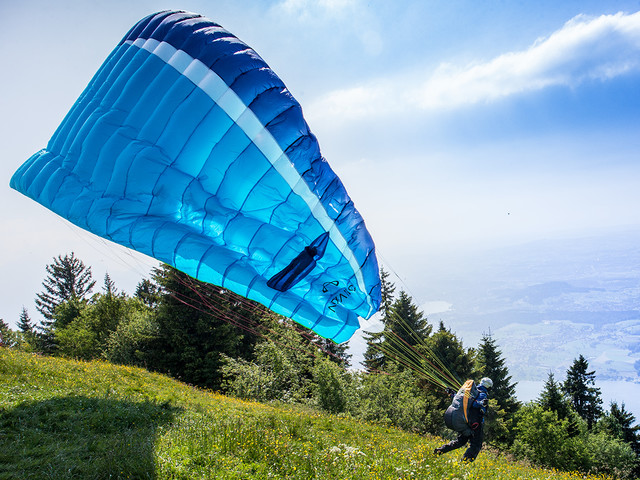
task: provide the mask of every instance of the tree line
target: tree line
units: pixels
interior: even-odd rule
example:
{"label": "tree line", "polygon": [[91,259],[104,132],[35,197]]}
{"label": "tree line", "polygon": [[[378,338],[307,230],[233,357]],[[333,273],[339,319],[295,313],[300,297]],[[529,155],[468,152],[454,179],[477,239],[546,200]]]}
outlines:
{"label": "tree line", "polygon": [[[6,347],[85,360],[100,359],[119,364],[138,366],[173,376],[186,383],[251,400],[288,402],[308,405],[334,414],[351,416],[420,433],[450,436],[441,418],[450,401],[443,388],[429,379],[429,371],[443,369],[460,380],[487,376],[494,381],[485,428],[487,443],[493,448],[540,465],[566,470],[605,473],[621,479],[639,477],[640,433],[633,414],[614,401],[606,412],[587,361],[581,354],[567,371],[564,381],[557,381],[551,372],[537,400],[522,405],[516,398],[514,383],[496,341],[490,334],[484,334],[477,348],[466,348],[458,337],[442,323],[432,325],[405,291],[396,292],[387,272],[381,271],[382,291],[381,318],[383,331],[366,333],[367,345],[363,370],[351,369],[348,344],[337,345],[259,305],[224,289],[196,281],[170,266],[160,265],[152,271],[151,278],[140,280],[133,297],[119,291],[107,273],[99,293],[89,267],[73,254],[57,257],[47,267],[42,291],[36,294],[35,305],[42,318],[34,322],[24,307],[14,332],[0,318],[0,343]],[[424,374],[419,365],[433,365]]]}

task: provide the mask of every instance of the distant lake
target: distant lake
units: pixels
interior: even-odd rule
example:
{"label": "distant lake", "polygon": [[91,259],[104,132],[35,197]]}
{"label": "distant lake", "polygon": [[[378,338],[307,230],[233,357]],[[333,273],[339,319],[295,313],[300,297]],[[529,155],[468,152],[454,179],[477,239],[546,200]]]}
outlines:
{"label": "distant lake", "polygon": [[[640,424],[640,383],[627,382],[623,381],[598,381],[596,377],[596,382],[595,386],[601,390],[601,397],[603,401],[603,408],[609,411],[610,401],[616,401],[620,407],[623,402],[625,405],[625,409],[633,414],[636,418],[636,424]],[[523,402],[527,402],[538,398],[544,386],[545,381],[519,381],[516,387],[516,395],[519,401]]]}

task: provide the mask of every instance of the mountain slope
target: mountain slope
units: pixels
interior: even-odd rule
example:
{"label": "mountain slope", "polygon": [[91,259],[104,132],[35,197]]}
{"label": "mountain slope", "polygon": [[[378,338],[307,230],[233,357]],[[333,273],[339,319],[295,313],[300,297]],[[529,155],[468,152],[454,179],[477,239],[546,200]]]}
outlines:
{"label": "mountain slope", "polygon": [[245,402],[187,386],[167,377],[131,367],[116,366],[101,362],[82,362],[37,356],[0,348],[0,479],[100,479],[104,478],[171,479],[215,478],[220,479],[338,479],[445,478],[552,479],[585,478],[577,475],[549,472],[510,462],[491,452],[483,451],[477,461],[470,465],[460,463],[457,452],[436,458],[431,452],[443,440],[408,433],[395,429],[327,415],[308,409]]}

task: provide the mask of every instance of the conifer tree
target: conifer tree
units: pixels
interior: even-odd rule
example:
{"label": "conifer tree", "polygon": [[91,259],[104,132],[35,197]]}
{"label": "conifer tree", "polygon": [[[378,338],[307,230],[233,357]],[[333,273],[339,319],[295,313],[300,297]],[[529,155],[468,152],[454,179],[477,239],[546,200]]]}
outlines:
{"label": "conifer tree", "polygon": [[26,308],[23,306],[17,325],[18,330],[22,333],[22,341],[28,344],[32,348],[37,348],[37,337],[34,324],[31,319]]}
{"label": "conifer tree", "polygon": [[105,295],[112,297],[118,295],[118,292],[114,281],[113,281],[108,273],[105,273],[104,283],[103,288]]}
{"label": "conifer tree", "polygon": [[[364,338],[367,343],[367,348],[364,354],[364,364],[367,371],[370,372],[378,370],[382,368],[384,364],[384,356],[380,349],[383,338],[383,332],[364,332]],[[394,299],[395,286],[388,278],[390,274],[381,267],[380,271],[381,287],[381,303],[379,311],[381,315],[380,320],[385,327],[389,322]]]}
{"label": "conifer tree", "polygon": [[[91,269],[75,256],[73,252],[64,256],[55,257],[53,263],[46,266],[47,276],[43,282],[44,291],[37,294],[35,301],[37,310],[42,314],[44,318],[37,327],[37,349],[45,353],[51,353],[56,350],[55,329],[59,327],[63,327],[72,321],[74,316],[78,315],[82,308],[85,298],[92,290],[95,282],[92,278]],[[61,304],[66,304],[71,308],[66,308],[59,322],[55,317],[56,311]]]}
{"label": "conifer tree", "polygon": [[381,267],[380,271],[381,287],[381,301],[380,310],[383,316],[383,323],[387,323],[394,300],[395,286],[388,278],[390,274]]}
{"label": "conifer tree", "polygon": [[374,358],[370,358],[367,365],[370,370],[377,369],[382,369],[390,362],[395,362],[401,365],[406,364],[407,356],[412,349],[428,338],[431,333],[432,329],[424,315],[413,302],[412,298],[402,289],[399,296],[392,304],[383,330],[375,343],[370,344],[372,350],[377,350],[380,354]]}
{"label": "conifer tree", "polygon": [[636,463],[633,470],[631,478],[640,478],[640,425],[636,424],[636,418],[632,413],[626,410],[624,402],[620,407],[616,401],[610,403],[610,409],[597,423],[595,430],[598,432],[603,432],[612,437],[628,444],[636,455]]}
{"label": "conifer tree", "polygon": [[8,324],[0,317],[0,347],[8,347],[12,346],[13,342],[12,343],[13,338],[12,333],[10,329]]}
{"label": "conifer tree", "polygon": [[601,405],[602,401],[600,397],[600,389],[595,387],[595,371],[588,371],[588,362],[581,354],[567,371],[567,377],[563,385],[563,390],[568,397],[572,407],[576,413],[586,421],[590,430],[603,412]]}
{"label": "conifer tree", "polygon": [[[465,349],[462,342],[455,334],[445,327],[441,320],[438,330],[426,339],[423,344],[416,348],[423,360],[425,370],[432,374],[437,375],[451,387],[475,376],[475,368],[474,361],[475,351],[471,349]],[[443,387],[439,387],[424,374],[419,383],[425,398],[429,421],[425,427],[432,434],[443,435],[445,426],[442,420],[442,415],[452,400]]]}
{"label": "conifer tree", "polygon": [[552,372],[549,371],[548,378],[543,387],[543,389],[537,402],[545,411],[555,412],[557,419],[561,422],[567,420],[564,424],[568,435],[571,438],[577,436],[580,432],[580,427],[575,412],[572,411],[570,404],[564,394],[560,383],[555,381],[555,378]]}
{"label": "conifer tree", "polygon": [[[402,289],[400,294],[393,304],[390,310],[390,315],[385,330],[393,332],[394,336],[398,337],[405,342],[402,343],[414,346],[420,343],[420,339],[426,339],[431,333],[432,327],[428,322],[422,311],[413,303],[413,299]],[[388,342],[392,338],[390,335],[385,335],[385,338]]]}
{"label": "conifer tree", "polygon": [[155,308],[159,301],[159,289],[157,285],[148,279],[144,279],[138,283],[134,296],[142,301],[146,305],[151,308]]}
{"label": "conifer tree", "polygon": [[51,325],[53,321],[56,307],[66,301],[73,299],[84,299],[92,290],[95,282],[92,278],[90,267],[85,266],[83,262],[76,257],[73,252],[69,255],[55,257],[53,263],[46,266],[47,276],[43,282],[44,291],[37,294],[35,302],[38,310],[46,320],[43,324],[46,327]]}
{"label": "conifer tree", "polygon": [[465,350],[462,341],[449,329],[447,329],[442,321],[440,321],[438,330],[425,341],[425,346],[417,348],[423,352],[425,359],[429,359],[431,363],[447,374],[451,374],[457,382],[462,383],[467,379],[472,378],[476,375],[476,371],[474,363],[475,352],[471,349]]}
{"label": "conifer tree", "polygon": [[490,333],[484,333],[478,348],[476,359],[477,378],[488,377],[494,382],[490,392],[490,408],[487,415],[485,432],[487,440],[503,444],[511,444],[513,440],[513,430],[514,416],[520,406],[515,397],[515,383],[511,383],[511,377],[508,373],[508,369],[505,365],[505,361],[502,357],[502,353]]}
{"label": "conifer tree", "polygon": [[616,419],[622,428],[622,440],[628,443],[633,449],[636,454],[640,456],[640,425],[637,424],[635,416],[630,412],[625,410],[625,406],[624,401],[619,408],[617,404],[618,403],[614,402],[610,404],[610,416]]}
{"label": "conifer tree", "polygon": [[610,404],[610,409],[598,423],[598,429],[607,432],[612,436],[621,440],[629,444],[637,455],[640,455],[640,425],[637,425],[635,416],[630,412],[626,410],[624,402],[619,407],[616,401]]}
{"label": "conifer tree", "polygon": [[221,387],[223,356],[247,358],[253,353],[253,346],[257,340],[256,325],[265,311],[260,305],[240,297],[232,292],[196,280],[174,268],[164,264],[153,271],[153,277],[160,288],[160,300],[157,310],[157,321],[159,336],[150,357],[159,370],[168,372],[186,382],[209,388],[217,389]]}
{"label": "conifer tree", "polygon": [[[449,329],[445,327],[441,320],[437,331],[426,340],[424,346],[417,349],[422,352],[425,359],[429,360],[430,364],[447,376],[452,376],[454,381],[458,383],[464,383],[468,378],[472,378],[475,374],[475,366],[474,362],[475,352],[471,349],[465,350],[461,340]],[[445,396],[446,404],[450,399]],[[456,386],[453,383],[449,386]]]}
{"label": "conifer tree", "polygon": [[482,337],[478,350],[476,362],[477,362],[478,376],[490,378],[493,382],[493,386],[491,390],[491,396],[507,414],[512,414],[516,412],[518,408],[518,403],[515,397],[515,391],[516,383],[511,383],[512,378],[508,373],[508,369],[505,365],[505,361],[502,357],[502,352],[499,350],[495,340],[490,334],[485,333]]}
{"label": "conifer tree", "polygon": [[559,420],[563,420],[569,417],[569,405],[565,399],[561,389],[561,385],[555,381],[554,374],[549,372],[547,380],[544,385],[543,389],[538,400],[538,404],[545,410],[549,411],[556,412]]}
{"label": "conifer tree", "polygon": [[91,329],[94,333],[98,344],[105,344],[109,335],[117,329],[119,324],[127,317],[127,298],[125,294],[119,292],[110,276],[106,272],[102,289],[103,293],[95,295],[92,300],[91,311],[92,320],[91,323]]}
{"label": "conifer tree", "polygon": [[431,333],[432,329],[424,315],[413,302],[412,298],[402,289],[399,296],[394,302],[390,310],[390,314],[382,334],[380,349],[383,353],[382,362],[383,367],[391,361],[404,365],[412,363],[410,359],[412,349],[426,340]]}
{"label": "conifer tree", "polygon": [[18,329],[24,334],[28,336],[33,335],[34,331],[34,326],[29,316],[27,309],[23,306],[17,325]]}

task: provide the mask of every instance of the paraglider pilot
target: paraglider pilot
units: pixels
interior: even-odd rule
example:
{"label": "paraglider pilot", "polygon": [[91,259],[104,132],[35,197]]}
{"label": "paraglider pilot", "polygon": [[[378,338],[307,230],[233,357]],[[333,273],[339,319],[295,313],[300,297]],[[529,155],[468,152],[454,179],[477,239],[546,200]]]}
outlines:
{"label": "paraglider pilot", "polygon": [[[466,422],[465,428],[458,429],[454,427],[446,420],[447,414],[445,414],[445,420],[449,428],[454,428],[459,432],[457,438],[446,444],[434,450],[434,454],[439,455],[460,448],[469,443],[469,445],[462,458],[463,461],[471,462],[475,460],[481,449],[483,442],[483,433],[484,415],[486,414],[488,405],[488,389],[493,386],[493,381],[486,377],[481,379],[476,388],[477,394],[470,405],[467,414],[463,417]],[[453,400],[452,405],[446,412],[450,414],[456,407],[456,397],[462,395],[459,391],[457,395],[452,389],[447,389]]]}

